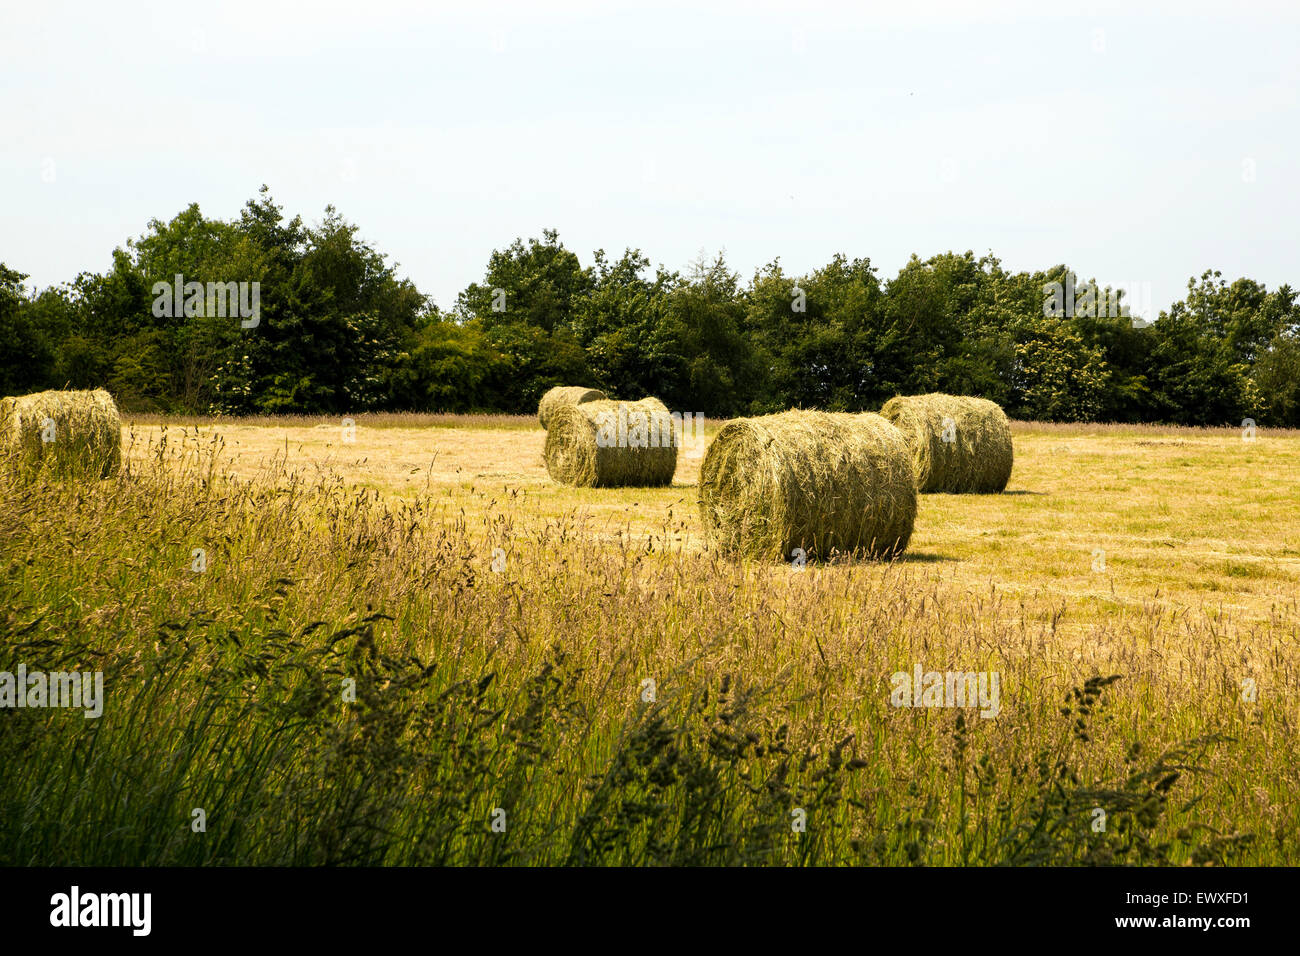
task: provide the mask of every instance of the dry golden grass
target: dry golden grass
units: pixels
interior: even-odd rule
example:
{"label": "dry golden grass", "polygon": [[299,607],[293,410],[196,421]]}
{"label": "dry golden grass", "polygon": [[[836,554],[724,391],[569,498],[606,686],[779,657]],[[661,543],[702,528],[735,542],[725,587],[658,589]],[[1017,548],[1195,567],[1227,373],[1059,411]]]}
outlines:
{"label": "dry golden grass", "polygon": [[[581,489],[551,483],[541,461],[544,434],[529,418],[404,424],[361,418],[347,443],[338,420],[183,425],[130,420],[123,431],[128,469],[94,488],[42,485],[0,507],[0,539],[13,559],[1,566],[12,640],[38,634],[23,653],[63,659],[86,641],[116,679],[116,704],[94,738],[78,719],[45,736],[39,773],[0,782],[0,796],[26,809],[22,844],[0,848],[0,860],[49,861],[66,847],[97,841],[86,861],[1185,862],[1201,856],[1138,844],[1116,829],[1104,846],[1088,827],[1094,800],[1119,820],[1129,796],[1147,803],[1166,774],[1135,780],[1128,755],[1142,742],[1141,768],[1164,767],[1153,756],[1202,735],[1227,736],[1179,783],[1165,819],[1144,824],[1154,841],[1171,847],[1189,822],[1204,823],[1236,849],[1235,834],[1255,834],[1246,862],[1277,864],[1300,860],[1293,702],[1300,687],[1295,597],[1300,543],[1290,519],[1300,434],[1016,424],[1016,463],[1007,494],[922,496],[910,550],[899,561],[789,565],[724,559],[703,542],[695,496],[701,457],[681,456],[674,484],[666,489]],[[482,769],[487,782],[449,782],[431,765],[464,716],[395,742],[384,728],[406,725],[457,687],[477,688],[495,715],[466,746],[503,755]],[[1001,714],[963,724],[953,711],[890,705],[890,673],[924,668],[1001,674]],[[376,720],[319,709],[302,686],[328,664],[330,681],[358,666],[331,656],[329,633],[359,637],[383,655],[369,705]],[[232,813],[247,829],[229,836],[227,857],[204,855],[220,843],[168,843],[159,836],[189,801],[250,788]],[[1061,726],[1064,696],[1096,675],[1123,674],[1080,745]],[[150,825],[117,783],[143,746],[174,755],[146,791]],[[386,813],[392,836],[353,854],[330,841],[359,831],[348,813]],[[301,735],[267,751],[258,741],[279,732],[268,716],[302,702]],[[300,758],[317,753],[324,766],[355,759],[357,740],[335,736],[340,721],[375,753],[343,779]],[[512,840],[492,842],[486,815],[511,793]],[[88,783],[59,803],[59,780],[94,755]],[[338,824],[267,812],[296,799]],[[598,852],[586,833],[617,821],[616,847]],[[1075,782],[1068,803],[1049,808],[1061,765]],[[809,809],[809,835],[791,841],[791,806]],[[223,695],[209,694],[196,674],[226,674]],[[1045,843],[1026,836],[1039,822],[1062,824]],[[618,781],[604,804],[587,786],[592,780]],[[191,573],[190,549],[211,552],[205,573]],[[783,745],[808,756],[786,774]],[[438,855],[426,830],[452,828]],[[748,717],[715,716],[745,697]],[[423,802],[439,793],[465,796],[428,810]],[[140,672],[175,675],[175,692]],[[658,685],[658,703],[639,697],[648,678]],[[742,727],[752,741],[732,747],[726,735]],[[693,738],[663,737],[663,719]],[[661,756],[688,761],[676,778]]]}
{"label": "dry golden grass", "polygon": [[[1300,467],[1300,433],[1259,431],[1250,443],[1237,430],[1016,423],[1016,466],[1006,492],[1000,495],[924,495],[921,500],[911,546],[902,563],[923,566],[928,577],[972,591],[994,586],[1009,595],[1062,604],[1067,628],[1134,614],[1212,611],[1242,624],[1267,620],[1278,605],[1294,607],[1300,574],[1300,534],[1289,518],[1299,498],[1294,477]],[[230,473],[251,480],[297,471],[309,478],[330,477],[400,500],[433,493],[449,513],[483,516],[510,495],[512,517],[519,529],[578,514],[599,537],[617,535],[692,552],[705,547],[695,502],[702,448],[681,454],[671,488],[583,489],[562,486],[549,479],[542,456],[546,436],[531,417],[505,418],[490,427],[403,427],[388,415],[378,427],[359,417],[352,441],[346,441],[338,420],[272,425],[224,422],[180,426],[203,442],[221,439]],[[177,427],[131,418],[124,429],[124,454],[140,459],[167,429],[176,440]],[[721,423],[713,420],[705,429],[711,437]]]}

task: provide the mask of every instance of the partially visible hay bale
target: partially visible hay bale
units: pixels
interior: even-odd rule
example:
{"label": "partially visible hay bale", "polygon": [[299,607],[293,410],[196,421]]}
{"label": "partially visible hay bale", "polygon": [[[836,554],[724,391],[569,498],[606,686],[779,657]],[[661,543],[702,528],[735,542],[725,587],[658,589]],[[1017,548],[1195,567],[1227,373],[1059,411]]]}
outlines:
{"label": "partially visible hay bale", "polygon": [[26,473],[42,470],[59,477],[107,477],[117,474],[121,466],[121,422],[117,407],[107,390],[88,391],[48,391],[0,400],[0,455]]}
{"label": "partially visible hay bale", "polygon": [[699,501],[704,527],[721,552],[788,561],[797,547],[808,556],[826,558],[835,550],[886,558],[903,552],[910,538],[917,508],[917,495],[906,444],[898,430],[878,415],[792,411],[781,414],[729,421],[714,438],[701,465]]}
{"label": "partially visible hay bale", "polygon": [[548,390],[542,397],[539,403],[538,412],[539,421],[542,427],[546,428],[554,410],[563,405],[575,405],[598,400],[606,400],[607,396],[600,390],[578,387],[557,386]]}
{"label": "partially visible hay bale", "polygon": [[892,398],[880,412],[901,430],[909,446],[916,473],[917,488],[922,492],[995,493],[1005,490],[1013,467],[1013,444],[1009,421],[1000,406],[985,399],[936,393],[918,396]]}
{"label": "partially visible hay bale", "polygon": [[673,422],[666,407],[658,399],[648,398],[638,402],[596,400],[574,405],[559,405],[550,412],[544,453],[548,472],[553,479],[562,483],[583,487],[664,486],[671,484],[676,468],[678,444]]}
{"label": "partially visible hay bale", "polygon": [[639,400],[633,404],[655,412],[666,414],[670,414],[669,410],[665,404],[657,398],[652,396],[648,396]]}

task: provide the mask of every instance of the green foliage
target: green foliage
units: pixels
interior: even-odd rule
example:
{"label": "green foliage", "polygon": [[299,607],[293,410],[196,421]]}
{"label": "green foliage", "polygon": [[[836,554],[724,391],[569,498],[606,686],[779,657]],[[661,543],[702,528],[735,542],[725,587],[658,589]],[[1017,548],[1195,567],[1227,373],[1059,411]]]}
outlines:
{"label": "green foliage", "polygon": [[[949,252],[911,260],[885,282],[868,260],[840,256],[803,276],[788,275],[775,259],[743,286],[721,256],[696,262],[684,275],[657,267],[637,248],[614,260],[598,249],[588,267],[550,230],[491,252],[483,278],[465,287],[451,313],[441,313],[331,206],[317,225],[286,217],[264,186],[233,221],[209,219],[193,204],[115,251],[107,273],[81,275],[68,285],[28,294],[19,273],[0,265],[0,392],[15,393],[50,387],[108,387],[125,409],[230,413],[332,413],[384,410],[532,412],[543,392],[556,385],[594,386],[619,399],[659,396],[673,408],[719,417],[802,408],[853,411],[877,409],[893,395],[941,392],[990,398],[1018,418],[1223,425],[1254,417],[1261,425],[1300,427],[1300,304],[1289,285],[1272,291],[1245,277],[1230,283],[1208,270],[1150,326],[1135,325],[1119,292],[1101,288],[1093,311],[1055,312],[1046,307],[1048,283],[1086,285],[1063,263],[1040,272],[1009,273],[995,256]],[[189,283],[259,282],[262,321],[253,329],[208,307],[202,314],[155,315],[154,283],[171,284],[179,274]]]}
{"label": "green foliage", "polygon": [[1150,330],[1150,348],[1144,357],[1145,377],[1151,388],[1153,418],[1179,424],[1238,423],[1256,411],[1249,387],[1248,366],[1236,361],[1197,317],[1176,305],[1171,314],[1163,314]]}
{"label": "green foliage", "polygon": [[248,204],[242,224],[251,234],[276,243],[267,254],[268,270],[262,289],[262,316],[259,326],[246,330],[218,371],[214,385],[221,411],[279,413],[318,411],[341,413],[391,407],[390,371],[398,362],[403,346],[427,303],[410,282],[399,280],[383,256],[358,239],[356,226],[345,221],[329,206],[319,227],[303,228],[296,218],[284,226],[281,211],[268,200]]}
{"label": "green foliage", "polygon": [[489,343],[477,319],[462,324],[437,316],[411,334],[401,358],[391,374],[389,385],[395,407],[422,411],[461,412],[487,410],[495,408],[497,397],[487,389],[493,374],[504,362],[504,357]]}
{"label": "green foliage", "polygon": [[591,274],[580,266],[577,256],[562,246],[555,230],[544,230],[542,240],[530,239],[527,245],[517,238],[509,248],[492,252],[484,282],[471,284],[459,295],[455,313],[460,321],[476,320],[501,359],[488,377],[487,387],[497,408],[520,411],[534,409],[543,392],[556,384],[590,384],[592,377],[586,353],[574,333],[573,320],[578,304],[591,288]]}
{"label": "green foliage", "polygon": [[896,383],[897,370],[881,364],[893,340],[889,330],[882,327],[882,291],[869,260],[852,260],[838,255],[826,266],[804,280],[786,276],[777,261],[754,277],[747,298],[747,325],[761,345],[770,367],[769,393],[758,401],[763,411],[779,411],[793,406],[841,411],[856,411],[876,407],[891,395]]}
{"label": "green foliage", "polygon": [[666,395],[677,367],[673,339],[665,325],[667,298],[681,277],[660,267],[652,279],[642,276],[651,263],[637,250],[628,249],[618,261],[611,264],[602,249],[595,252],[591,291],[574,305],[573,331],[587,354],[592,381],[611,396],[629,400]]}
{"label": "green foliage", "polygon": [[1294,428],[1300,426],[1300,340],[1294,332],[1288,329],[1279,332],[1262,352],[1254,368],[1254,383],[1259,393],[1262,406],[1260,423]]}
{"label": "green foliage", "polygon": [[[1085,780],[1081,750],[1091,744],[1091,726],[1101,713],[1104,691],[1121,676],[1093,677],[1071,691],[1061,712],[1069,729],[1057,745],[1010,767],[1011,776],[1032,783],[1032,797],[1018,796],[1000,801],[992,827],[1000,833],[993,851],[1005,865],[1174,865],[1188,857],[1194,864],[1229,864],[1254,838],[1248,834],[1222,834],[1213,828],[1190,821],[1174,828],[1174,840],[1163,840],[1157,835],[1168,828],[1169,818],[1195,807],[1195,798],[1182,806],[1170,802],[1179,781],[1207,772],[1201,761],[1216,747],[1233,742],[1223,735],[1210,735],[1174,746],[1149,759],[1140,740],[1132,740],[1125,755],[1125,772],[1119,780]],[[975,784],[987,794],[992,788],[994,773],[993,758],[986,754],[975,767]],[[959,774],[966,775],[964,719],[959,714],[955,739]]]}
{"label": "green foliage", "polygon": [[739,279],[720,255],[711,262],[701,259],[694,263],[691,274],[668,293],[661,330],[666,345],[662,353],[666,367],[666,377],[660,397],[672,408],[701,411],[708,415],[725,417],[745,411],[758,394],[758,368],[750,341],[744,333],[744,307],[740,300]]}
{"label": "green foliage", "polygon": [[894,394],[916,394],[936,392],[979,395],[1001,403],[1006,400],[1007,383],[1013,363],[1007,332],[1016,319],[1032,314],[1038,303],[1008,301],[1008,278],[995,257],[977,259],[969,252],[959,256],[949,252],[923,262],[914,257],[887,286],[887,313],[899,351],[916,352],[919,361],[909,367],[897,357],[893,362]]}
{"label": "green foliage", "polygon": [[505,250],[494,251],[490,258],[484,282],[471,284],[459,295],[457,310],[463,317],[479,317],[489,334],[502,327],[525,325],[539,328],[548,333],[570,326],[578,302],[591,287],[591,272],[582,268],[575,254],[564,248],[555,230],[543,230],[543,240],[530,239],[527,246],[518,238]]}
{"label": "green foliage", "polygon": [[1016,418],[1045,421],[1094,421],[1102,408],[1107,385],[1108,372],[1100,348],[1088,346],[1079,333],[1065,321],[1032,316],[1023,320],[1018,329],[1014,348],[1015,360],[1010,378],[1011,399],[1009,413]]}
{"label": "green foliage", "polygon": [[492,396],[493,407],[520,412],[527,409],[535,410],[538,402],[546,390],[558,384],[592,385],[592,377],[585,352],[569,328],[563,325],[550,332],[538,327],[519,324],[500,325],[487,335],[489,343],[502,360],[494,364],[486,380],[486,391]]}
{"label": "green foliage", "polygon": [[45,329],[33,319],[31,306],[26,298],[23,283],[26,276],[8,268],[0,262],[0,394],[9,395],[39,390],[46,383],[44,372],[52,363],[52,348]]}

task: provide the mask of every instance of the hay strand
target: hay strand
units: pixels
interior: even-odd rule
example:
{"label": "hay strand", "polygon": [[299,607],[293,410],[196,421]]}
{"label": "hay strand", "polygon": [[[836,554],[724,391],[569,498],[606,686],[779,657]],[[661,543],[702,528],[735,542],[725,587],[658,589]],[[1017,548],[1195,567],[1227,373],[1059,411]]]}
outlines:
{"label": "hay strand", "polygon": [[117,474],[121,466],[121,419],[114,401],[106,390],[88,391],[48,391],[0,400],[0,454],[26,475],[42,472],[58,477],[80,477],[103,478]]}
{"label": "hay strand", "polygon": [[803,549],[807,557],[827,558],[837,551],[887,557],[901,553],[909,542],[918,503],[906,444],[897,429],[878,415],[792,411],[780,414],[728,421],[713,439],[701,467],[699,503],[706,532],[723,553],[789,561],[796,549]]}
{"label": "hay strand", "polygon": [[555,407],[550,414],[544,455],[549,475],[557,482],[581,487],[664,486],[671,484],[675,471],[680,440],[667,409],[658,399],[650,398],[637,402],[599,400]]}
{"label": "hay strand", "polygon": [[881,409],[881,415],[897,425],[908,443],[915,469],[918,490],[923,492],[974,493],[999,493],[1006,488],[1013,466],[1013,444],[1009,421],[1000,406],[985,399],[936,393],[925,395],[893,398]]}

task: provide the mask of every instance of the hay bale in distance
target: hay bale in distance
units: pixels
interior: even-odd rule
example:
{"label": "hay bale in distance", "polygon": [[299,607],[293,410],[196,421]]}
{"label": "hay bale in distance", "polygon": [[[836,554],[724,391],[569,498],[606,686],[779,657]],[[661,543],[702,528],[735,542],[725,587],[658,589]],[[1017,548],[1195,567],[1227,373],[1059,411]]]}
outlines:
{"label": "hay bale in distance", "polygon": [[550,412],[544,455],[549,475],[556,481],[581,487],[664,486],[671,484],[676,468],[679,443],[667,408],[657,399],[649,398],[638,402],[599,400],[570,405],[559,405]]}
{"label": "hay bale in distance", "polygon": [[550,417],[554,410],[563,405],[575,405],[591,401],[606,400],[607,396],[601,390],[578,387],[557,386],[548,390],[541,398],[538,408],[538,416],[539,422],[543,428],[547,428]]}
{"label": "hay bale in distance", "polygon": [[716,434],[701,465],[699,502],[705,531],[723,553],[788,561],[799,547],[810,557],[827,558],[836,550],[889,558],[902,552],[909,542],[917,508],[917,494],[907,447],[899,430],[878,415],[797,411],[729,421]]}
{"label": "hay bale in distance", "polygon": [[47,391],[0,400],[0,455],[24,472],[30,474],[41,470],[58,477],[80,477],[103,478],[119,473],[121,465],[121,420],[116,404],[108,392],[101,389],[92,391]]}
{"label": "hay bale in distance", "polygon": [[665,404],[657,398],[652,396],[648,396],[639,400],[633,404],[657,413],[670,414],[669,410]]}
{"label": "hay bale in distance", "polygon": [[917,488],[922,492],[976,493],[998,493],[1006,488],[1013,466],[1013,444],[1009,421],[1000,406],[985,399],[936,393],[927,395],[893,398],[881,409],[881,415],[895,424],[902,432],[909,446],[916,473]]}

